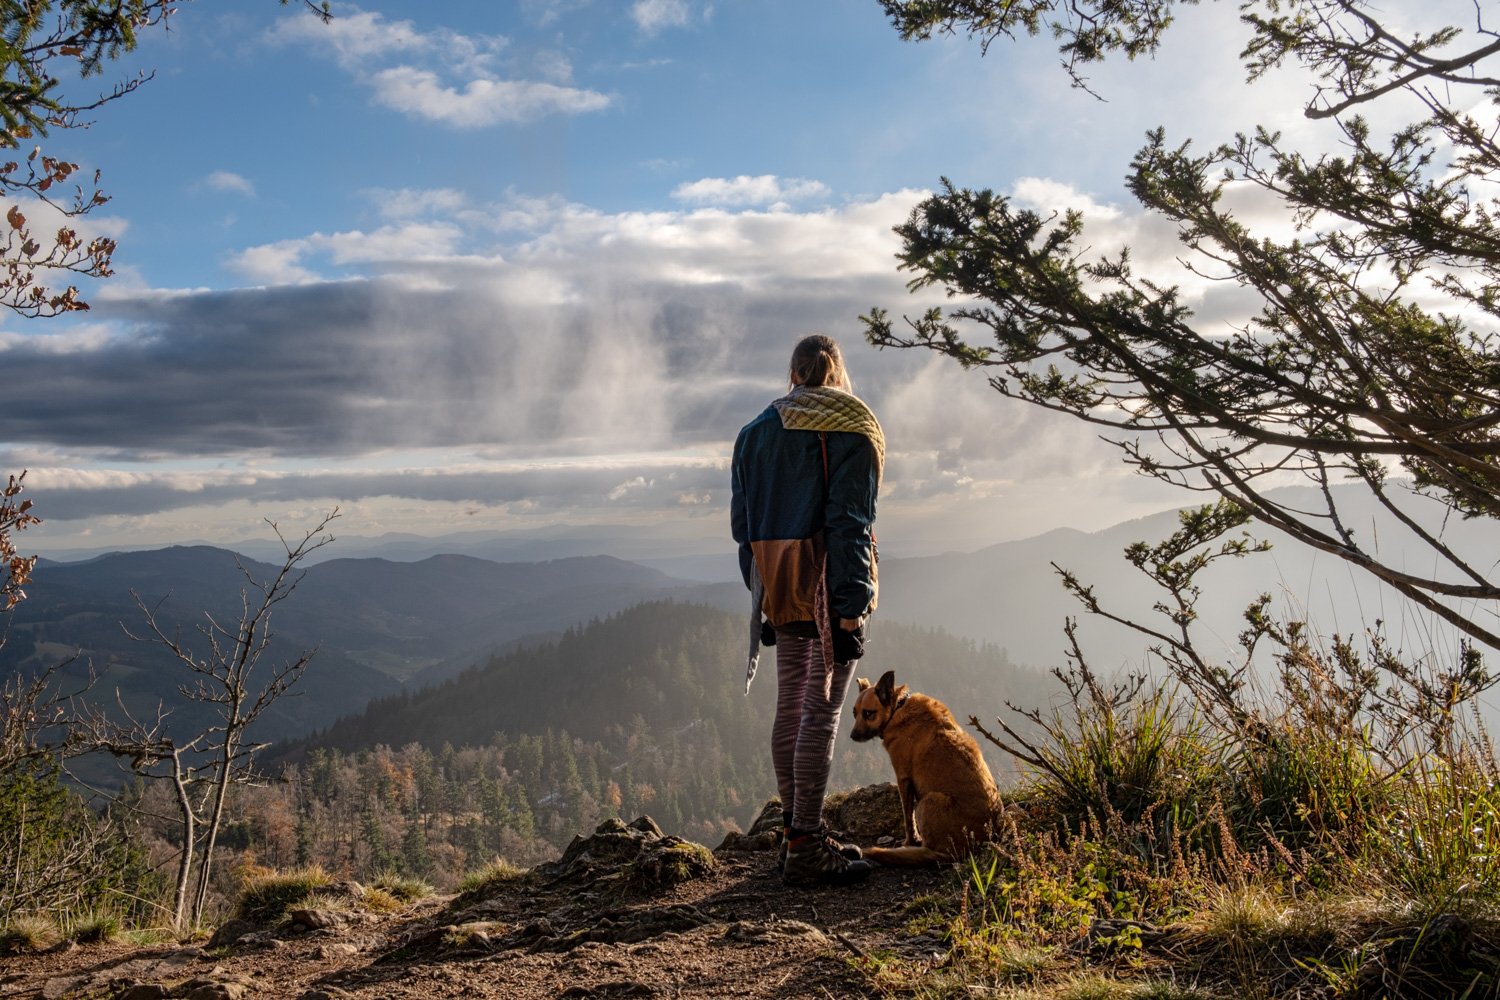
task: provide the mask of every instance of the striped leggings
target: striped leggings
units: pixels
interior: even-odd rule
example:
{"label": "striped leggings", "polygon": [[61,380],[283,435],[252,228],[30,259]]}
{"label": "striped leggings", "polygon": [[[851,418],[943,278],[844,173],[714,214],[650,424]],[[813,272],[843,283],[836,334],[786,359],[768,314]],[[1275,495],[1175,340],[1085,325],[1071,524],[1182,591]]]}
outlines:
{"label": "striped leggings", "polygon": [[778,634],[775,648],[778,682],[777,708],[772,733],[772,756],[783,810],[793,811],[792,826],[800,830],[815,830],[821,826],[823,801],[832,763],[840,713],[856,662],[834,665],[828,699],[823,696],[826,671],[820,641]]}

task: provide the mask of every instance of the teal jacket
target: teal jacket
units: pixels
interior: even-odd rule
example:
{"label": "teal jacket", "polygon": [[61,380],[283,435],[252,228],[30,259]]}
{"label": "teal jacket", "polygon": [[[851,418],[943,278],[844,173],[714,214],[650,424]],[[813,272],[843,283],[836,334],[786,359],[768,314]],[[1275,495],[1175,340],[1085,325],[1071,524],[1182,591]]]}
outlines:
{"label": "teal jacket", "polygon": [[875,610],[878,590],[874,526],[880,469],[872,440],[859,432],[787,430],[773,405],[741,429],[734,446],[732,468],[731,528],[739,547],[740,567],[747,587],[753,589],[753,574],[759,572],[766,592],[761,611],[773,626],[814,621],[818,566],[825,566],[831,615],[840,618],[857,618]]}

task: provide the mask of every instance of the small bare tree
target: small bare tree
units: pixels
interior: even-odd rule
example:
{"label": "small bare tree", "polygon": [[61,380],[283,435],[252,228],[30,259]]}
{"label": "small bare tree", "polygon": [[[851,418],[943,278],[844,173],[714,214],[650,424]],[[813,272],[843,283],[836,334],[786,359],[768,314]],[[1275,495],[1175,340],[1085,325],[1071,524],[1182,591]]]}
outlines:
{"label": "small bare tree", "polygon": [[175,934],[185,932],[190,878],[201,811],[211,789],[194,805],[192,787],[195,783],[195,774],[204,768],[192,765],[200,745],[209,734],[202,733],[181,744],[168,735],[167,724],[171,711],[158,704],[155,720],[148,725],[138,722],[125,706],[117,688],[116,695],[120,721],[112,718],[96,705],[90,705],[72,721],[70,730],[86,750],[111,754],[117,758],[128,758],[136,772],[152,779],[164,777],[155,769],[169,762],[172,768],[167,775],[174,785],[182,830],[182,845],[175,884],[172,927]]}
{"label": "small bare tree", "polygon": [[255,669],[275,636],[270,624],[274,608],[293,593],[306,572],[299,567],[310,553],[335,540],[324,530],[340,513],[335,507],[293,547],[275,522],[268,522],[285,550],[284,562],[272,578],[259,580],[241,564],[248,586],[241,590],[241,612],[230,625],[205,611],[206,622],[195,627],[207,651],[199,653],[184,642],[180,625],[167,630],[156,618],[161,602],[152,608],[132,589],[148,628],[144,636],[125,629],[130,638],[164,647],[195,676],[192,684],[178,687],[185,700],[216,706],[218,721],[189,741],[175,742],[166,736],[160,723],[141,740],[136,751],[144,762],[171,762],[186,835],[178,882],[177,919],[180,926],[192,858],[192,836],[199,821],[188,792],[195,770],[188,762],[191,754],[208,754],[213,775],[191,922],[200,922],[208,893],[213,855],[229,788],[234,783],[255,780],[254,755],[268,744],[247,741],[247,730],[265,710],[295,687],[317,650],[317,646],[275,667],[257,691],[253,685]]}

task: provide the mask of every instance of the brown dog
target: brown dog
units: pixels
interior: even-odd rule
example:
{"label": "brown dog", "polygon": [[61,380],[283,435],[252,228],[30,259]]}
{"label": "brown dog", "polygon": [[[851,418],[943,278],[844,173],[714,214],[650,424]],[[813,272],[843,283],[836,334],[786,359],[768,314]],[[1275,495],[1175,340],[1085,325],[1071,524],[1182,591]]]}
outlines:
{"label": "brown dog", "polygon": [[887,671],[873,688],[865,678],[858,679],[859,692],[854,705],[855,723],[851,736],[858,742],[880,737],[893,765],[902,808],[906,846],[898,848],[868,848],[864,857],[885,865],[916,866],[950,862],[968,854],[976,846],[992,836],[1004,807],[993,778],[974,738],[959,727],[947,706],[932,698],[894,685],[894,671]]}

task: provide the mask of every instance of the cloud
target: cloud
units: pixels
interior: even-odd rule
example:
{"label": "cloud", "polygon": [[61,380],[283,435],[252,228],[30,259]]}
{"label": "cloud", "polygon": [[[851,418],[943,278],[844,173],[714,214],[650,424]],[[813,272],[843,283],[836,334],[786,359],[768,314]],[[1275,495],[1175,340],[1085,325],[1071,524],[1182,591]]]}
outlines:
{"label": "cloud", "polygon": [[386,226],[372,232],[353,231],[328,235],[316,233],[311,236],[252,247],[230,257],[226,263],[229,269],[255,281],[270,285],[303,283],[321,279],[317,273],[303,266],[304,257],[322,253],[333,265],[396,263],[451,255],[461,236],[461,230],[449,222],[407,222],[397,226]]}
{"label": "cloud", "polygon": [[391,55],[440,58],[460,73],[473,72],[491,67],[500,53],[509,46],[509,39],[496,35],[465,35],[442,27],[423,31],[410,20],[390,21],[378,12],[367,12],[351,6],[340,10],[334,20],[326,24],[317,16],[309,13],[279,20],[267,37],[274,44],[305,43],[332,53],[341,68],[355,72],[364,71],[374,62]]}
{"label": "cloud", "polygon": [[[140,469],[82,469],[29,463],[27,494],[45,502],[46,523],[82,520],[110,515],[140,516],[193,507],[240,502],[281,505],[320,497],[355,502],[375,497],[391,497],[422,502],[476,504],[489,509],[525,503],[532,514],[575,508],[587,498],[613,510],[676,506],[685,486],[706,492],[724,479],[728,471],[721,460],[642,464],[602,461],[475,462],[471,459],[458,458],[443,466],[337,466],[298,470],[246,468],[186,470]],[[657,483],[657,473],[668,466],[677,473],[672,484]]]}
{"label": "cloud", "polygon": [[775,203],[823,197],[829,193],[828,187],[819,181],[794,178],[783,179],[771,174],[756,176],[741,175],[733,178],[707,178],[681,184],[671,192],[673,198],[690,204],[732,207],[768,205]]}
{"label": "cloud", "polygon": [[689,5],[683,0],[636,0],[631,9],[631,16],[641,31],[647,34],[654,34],[664,28],[685,26],[690,21],[691,11]]}
{"label": "cloud", "polygon": [[467,198],[463,193],[452,188],[430,189],[415,189],[405,188],[397,190],[374,188],[362,193],[373,202],[382,215],[394,218],[407,218],[423,215],[450,215],[459,211],[467,204]]}
{"label": "cloud", "polygon": [[311,14],[284,19],[266,36],[274,44],[305,44],[330,53],[338,64],[371,90],[375,103],[414,117],[464,129],[528,122],[552,114],[577,114],[600,110],[611,105],[612,97],[589,89],[562,85],[571,79],[572,65],[563,54],[549,49],[511,58],[513,70],[524,64],[545,80],[514,79],[501,73],[501,54],[509,52],[510,40],[498,35],[466,35],[444,28],[423,30],[409,20],[389,21],[380,14],[352,8],[327,25]]}
{"label": "cloud", "polygon": [[469,81],[462,91],[442,85],[437,73],[401,65],[375,74],[370,79],[378,101],[388,107],[410,115],[463,128],[480,128],[498,124],[527,122],[555,113],[573,114],[599,110],[609,106],[612,99],[598,92],[537,82],[479,79]]}
{"label": "cloud", "polygon": [[521,0],[521,11],[531,20],[539,26],[546,26],[554,22],[564,15],[588,6],[590,0]]}
{"label": "cloud", "polygon": [[253,197],[255,193],[255,188],[249,180],[238,174],[222,170],[217,170],[208,175],[203,182],[205,186],[211,189],[224,192],[235,192]]}
{"label": "cloud", "polygon": [[[0,336],[11,392],[6,441],[58,459],[32,463],[54,518],[82,518],[254,502],[394,496],[428,503],[523,504],[550,512],[710,512],[728,501],[725,461],[736,431],[784,389],[785,361],[796,338],[815,329],[844,342],[852,373],[885,424],[890,452],[881,509],[893,514],[1036,493],[1047,483],[1111,483],[1121,474],[1116,455],[1082,424],[999,399],[983,378],[927,353],[866,350],[857,317],[875,304],[908,314],[945,301],[934,291],[912,298],[895,266],[893,232],[924,192],[902,191],[812,211],[707,208],[613,214],[554,198],[475,203],[448,189],[368,192],[391,222],[378,228],[300,237],[242,249],[229,264],[260,286],[229,291],[118,290],[96,300],[89,324],[48,336]],[[1155,235],[1148,218],[1121,213],[1100,219],[1093,245],[1137,244],[1137,267],[1181,274],[1175,240]],[[1084,197],[1071,189],[1031,184],[1027,196],[1042,201]]]}

